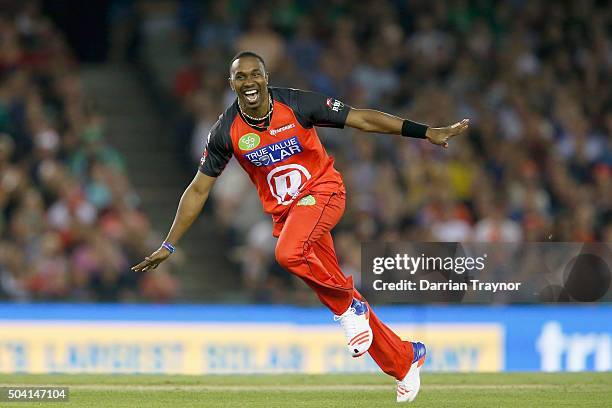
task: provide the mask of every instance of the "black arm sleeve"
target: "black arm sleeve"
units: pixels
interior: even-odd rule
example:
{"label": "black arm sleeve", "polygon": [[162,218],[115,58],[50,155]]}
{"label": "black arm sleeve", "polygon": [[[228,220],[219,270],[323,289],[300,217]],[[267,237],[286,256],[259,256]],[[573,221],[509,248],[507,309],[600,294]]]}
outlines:
{"label": "black arm sleeve", "polygon": [[294,90],[296,93],[296,105],[295,112],[301,124],[305,127],[319,126],[339,128],[344,128],[347,116],[351,108],[338,100],[318,93],[299,90]]}
{"label": "black arm sleeve", "polygon": [[233,150],[229,129],[224,120],[225,116],[222,116],[213,127],[208,135],[207,143],[201,158],[199,166],[199,171],[211,177],[216,177],[220,175],[232,156]]}

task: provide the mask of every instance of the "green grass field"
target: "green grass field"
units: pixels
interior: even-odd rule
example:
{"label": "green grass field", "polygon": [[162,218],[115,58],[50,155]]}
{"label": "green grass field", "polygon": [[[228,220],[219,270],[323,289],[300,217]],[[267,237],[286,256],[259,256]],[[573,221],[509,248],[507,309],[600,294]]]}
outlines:
{"label": "green grass field", "polygon": [[[110,375],[12,375],[0,374],[0,386],[15,385],[64,385],[70,387],[70,401],[61,403],[42,402],[34,403],[0,403],[0,406],[29,407],[210,407],[361,407],[376,408],[396,406],[394,382],[387,376],[366,374],[348,375],[268,375],[220,376]],[[425,407],[608,407],[612,398],[612,373],[589,373],[555,374],[527,373],[492,374],[436,374],[423,372],[420,394],[414,403],[404,405]]]}

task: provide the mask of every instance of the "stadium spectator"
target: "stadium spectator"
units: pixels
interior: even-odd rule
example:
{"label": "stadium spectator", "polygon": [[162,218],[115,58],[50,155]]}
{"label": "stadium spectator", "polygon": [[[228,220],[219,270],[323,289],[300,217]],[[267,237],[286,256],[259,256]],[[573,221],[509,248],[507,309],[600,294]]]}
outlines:
{"label": "stadium spectator", "polygon": [[61,35],[40,12],[37,2],[25,2],[12,10],[7,7],[0,16],[0,298],[23,300],[134,301],[138,300],[169,301],[175,298],[179,289],[177,281],[164,270],[141,279],[129,270],[129,259],[140,256],[146,250],[143,246],[149,231],[148,221],[138,208],[139,201],[127,178],[122,156],[104,141],[104,119],[92,106],[79,79],[79,71]]}

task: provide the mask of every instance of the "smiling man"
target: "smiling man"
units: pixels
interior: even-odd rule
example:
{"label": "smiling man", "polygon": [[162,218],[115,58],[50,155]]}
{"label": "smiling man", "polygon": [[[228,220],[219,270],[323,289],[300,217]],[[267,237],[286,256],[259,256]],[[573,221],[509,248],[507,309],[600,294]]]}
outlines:
{"label": "smiling man", "polygon": [[265,63],[261,57],[251,52],[241,52],[231,60],[229,83],[238,98],[226,110],[212,128],[195,177],[182,196],[173,224],[161,247],[132,269],[139,272],[154,269],[174,251],[177,243],[199,214],[215,181],[233,155],[256,186],[266,212],[272,216],[274,226],[273,233],[278,239],[275,253],[278,263],[310,286],[323,304],[331,310],[343,328],[349,353],[355,358],[368,352],[384,372],[397,379],[397,402],[413,401],[420,388],[419,370],[425,359],[426,350],[422,343],[403,341],[374,314],[369,305],[355,288],[351,277],[346,277],[340,269],[334,249],[331,231],[343,215],[345,204],[345,188],[341,177],[318,137],[315,126],[338,127],[348,126],[367,132],[386,133],[426,139],[432,143],[446,147],[449,139],[465,131],[469,125],[467,119],[446,127],[434,128],[374,110],[352,108],[333,98],[301,90],[269,87]]}

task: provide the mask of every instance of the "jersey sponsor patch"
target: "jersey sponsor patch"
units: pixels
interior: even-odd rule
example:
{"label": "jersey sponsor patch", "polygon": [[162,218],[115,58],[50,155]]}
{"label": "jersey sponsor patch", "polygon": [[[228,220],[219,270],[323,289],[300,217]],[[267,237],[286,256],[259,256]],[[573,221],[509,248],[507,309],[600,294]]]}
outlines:
{"label": "jersey sponsor patch", "polygon": [[282,132],[295,128],[295,124],[293,123],[289,123],[289,124],[282,126],[278,128],[269,130],[269,133],[274,136],[275,135],[281,132]]}
{"label": "jersey sponsor patch", "polygon": [[298,201],[297,206],[311,206],[316,204],[316,200],[313,195],[309,195],[305,196]]}
{"label": "jersey sponsor patch", "polygon": [[341,111],[344,107],[344,104],[340,101],[336,99],[332,98],[327,98],[326,103],[326,104],[330,110],[337,112]]}
{"label": "jersey sponsor patch", "polygon": [[272,165],[283,161],[292,156],[303,152],[303,149],[298,140],[297,136],[295,136],[263,147],[248,153],[242,155],[245,158],[254,165],[258,167]]}
{"label": "jersey sponsor patch", "polygon": [[249,133],[244,135],[239,139],[238,144],[240,149],[246,151],[252,150],[258,146],[260,142],[260,138],[258,134],[254,133]]}

